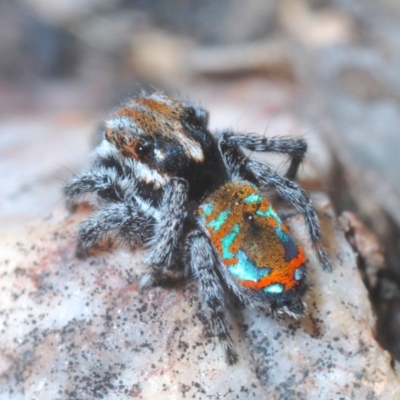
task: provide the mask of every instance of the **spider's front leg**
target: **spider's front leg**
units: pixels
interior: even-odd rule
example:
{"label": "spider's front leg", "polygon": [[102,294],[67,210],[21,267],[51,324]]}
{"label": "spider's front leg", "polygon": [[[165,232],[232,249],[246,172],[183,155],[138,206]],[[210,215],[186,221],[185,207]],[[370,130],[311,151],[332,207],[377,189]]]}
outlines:
{"label": "spider's front leg", "polygon": [[91,196],[96,195],[96,200],[104,201],[108,202],[121,201],[126,197],[126,191],[129,186],[129,183],[126,177],[120,177],[116,170],[94,167],[94,168],[72,177],[68,182],[64,189],[64,193],[66,198],[67,208],[72,211],[86,196]]}
{"label": "spider's front leg", "polygon": [[226,132],[222,135],[222,139],[228,147],[240,146],[251,151],[277,153],[287,155],[290,157],[290,165],[285,175],[288,179],[294,179],[297,173],[299,167],[304,158],[307,148],[307,143],[304,139],[298,138],[274,137],[262,137],[256,134],[244,134],[238,133]]}
{"label": "spider's front leg", "polygon": [[72,177],[68,182],[64,189],[68,208],[73,211],[77,205],[84,199],[89,196],[98,203],[108,202],[123,201],[135,194],[130,190],[136,188],[131,183],[136,180],[132,173],[131,169],[127,168],[126,162],[122,160],[114,147],[104,139],[101,144],[96,148],[91,166],[85,171]]}
{"label": "spider's front leg", "polygon": [[223,346],[226,352],[228,363],[233,364],[237,362],[238,358],[236,353],[233,349],[233,343],[228,329],[228,325],[225,314],[224,291],[215,267],[215,260],[212,247],[208,240],[202,232],[198,230],[194,230],[187,236],[184,247],[185,263],[198,283],[201,304],[204,312],[210,321],[214,334]]}
{"label": "spider's front leg", "polygon": [[182,278],[184,274],[182,269],[174,268],[174,257],[177,252],[177,245],[182,235],[182,229],[187,216],[186,206],[188,195],[188,184],[186,180],[181,178],[172,178],[167,185],[165,189],[157,221],[154,226],[154,237],[149,241],[150,253],[146,261],[151,270],[141,278],[140,286],[143,288],[161,284],[166,281]]}
{"label": "spider's front leg", "polygon": [[77,256],[83,258],[87,256],[88,250],[110,235],[128,244],[141,243],[146,243],[151,236],[155,219],[150,214],[149,210],[146,212],[141,211],[136,203],[132,200],[131,202],[118,202],[107,204],[100,210],[95,213],[81,224],[78,233],[78,239]]}

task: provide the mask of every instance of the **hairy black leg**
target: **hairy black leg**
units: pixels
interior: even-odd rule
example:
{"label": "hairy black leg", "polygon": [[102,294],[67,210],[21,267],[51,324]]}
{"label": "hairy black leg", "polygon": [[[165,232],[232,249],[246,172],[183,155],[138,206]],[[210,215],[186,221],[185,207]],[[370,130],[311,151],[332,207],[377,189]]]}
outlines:
{"label": "hairy black leg", "polygon": [[129,187],[129,182],[127,178],[121,177],[112,169],[96,168],[93,169],[72,177],[64,188],[64,193],[66,197],[67,207],[71,210],[86,196],[95,192],[100,200],[111,201],[122,201],[126,196],[126,192]]}
{"label": "hairy black leg", "polygon": [[85,257],[89,249],[93,247],[107,235],[112,235],[120,240],[130,244],[135,243],[145,243],[151,237],[154,223],[154,219],[140,211],[136,204],[120,203],[106,204],[102,209],[97,212],[81,224],[78,234],[78,242],[77,255],[80,257]]}
{"label": "hairy black leg", "polygon": [[282,198],[291,204],[300,212],[304,214],[309,230],[313,246],[324,269],[331,271],[332,269],[325,249],[322,243],[319,227],[319,220],[308,193],[294,182],[281,176],[262,163],[254,160],[246,159],[246,167],[255,175],[258,180],[268,186],[273,187]]}
{"label": "hairy black leg", "polygon": [[305,140],[300,138],[270,137],[265,137],[255,134],[246,134],[227,132],[223,134],[222,138],[228,146],[240,146],[250,151],[279,153],[290,156],[290,165],[288,170],[285,175],[288,179],[294,179],[297,173],[299,166],[303,160],[307,149],[307,144]]}
{"label": "hairy black leg", "polygon": [[178,278],[183,276],[183,272],[172,268],[174,258],[177,248],[177,244],[181,236],[184,222],[187,216],[186,205],[188,194],[188,185],[187,181],[181,178],[173,178],[167,185],[164,193],[160,210],[160,217],[155,226],[154,236],[149,244],[151,251],[146,262],[151,267],[151,272],[143,276],[141,280],[141,287],[145,287],[159,284],[165,280]]}
{"label": "hairy black leg", "polygon": [[222,139],[219,143],[220,150],[230,177],[232,181],[245,180],[258,185],[258,181],[254,174],[247,168],[245,162],[247,158],[241,149],[236,145],[232,145],[232,143],[228,143]]}
{"label": "hairy black leg", "polygon": [[229,333],[227,321],[225,315],[224,291],[215,268],[215,261],[212,247],[208,240],[199,230],[195,230],[188,235],[185,241],[184,251],[186,264],[192,274],[198,283],[199,293],[203,310],[210,321],[215,335],[223,346],[225,350],[229,364],[234,364],[238,358],[236,353],[233,349],[233,343]]}

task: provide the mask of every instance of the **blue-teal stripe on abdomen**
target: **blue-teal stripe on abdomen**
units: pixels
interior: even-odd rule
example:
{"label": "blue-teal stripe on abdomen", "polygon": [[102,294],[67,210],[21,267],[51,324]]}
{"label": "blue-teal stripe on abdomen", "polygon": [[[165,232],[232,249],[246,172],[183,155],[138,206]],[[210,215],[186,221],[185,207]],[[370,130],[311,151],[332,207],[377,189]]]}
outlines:
{"label": "blue-teal stripe on abdomen", "polygon": [[282,284],[276,283],[277,284],[272,284],[263,289],[264,292],[271,294],[280,294],[284,291],[284,287]]}
{"label": "blue-teal stripe on abdomen", "polygon": [[282,229],[282,221],[278,215],[271,206],[265,212],[258,210],[256,214],[263,217],[271,217],[276,220],[278,225],[275,230],[281,241],[285,251],[285,262],[289,262],[298,256],[298,249],[292,237],[286,233]]}
{"label": "blue-teal stripe on abdomen", "polygon": [[240,231],[240,228],[238,224],[235,224],[231,232],[221,239],[222,251],[222,257],[225,259],[230,259],[235,257],[235,254],[231,253],[229,249],[236,237]]}
{"label": "blue-teal stripe on abdomen", "polygon": [[251,194],[245,198],[244,199],[243,201],[246,203],[257,203],[262,201],[262,196],[260,194],[254,193],[252,194]]}
{"label": "blue-teal stripe on abdomen", "polygon": [[269,275],[271,269],[267,268],[261,268],[257,267],[255,263],[250,260],[245,252],[241,250],[239,250],[236,255],[238,259],[238,263],[234,264],[229,267],[229,271],[239,280],[251,281],[256,282],[265,276]]}
{"label": "blue-teal stripe on abdomen", "polygon": [[228,218],[230,214],[230,212],[229,210],[225,210],[218,214],[218,216],[214,219],[209,222],[207,226],[213,229],[214,232],[217,232],[222,226]]}
{"label": "blue-teal stripe on abdomen", "polygon": [[201,208],[205,216],[207,216],[211,215],[212,212],[214,207],[214,202],[210,202],[210,203],[205,204],[199,207]]}
{"label": "blue-teal stripe on abdomen", "polygon": [[256,213],[257,215],[265,217],[271,217],[275,219],[278,223],[279,226],[283,223],[278,215],[271,206],[265,211],[263,211],[257,210]]}

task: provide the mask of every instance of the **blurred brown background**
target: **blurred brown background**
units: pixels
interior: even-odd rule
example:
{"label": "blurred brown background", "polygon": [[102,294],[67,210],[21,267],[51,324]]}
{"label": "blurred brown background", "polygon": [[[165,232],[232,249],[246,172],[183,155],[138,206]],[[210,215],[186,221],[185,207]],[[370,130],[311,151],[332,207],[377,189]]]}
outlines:
{"label": "blurred brown background", "polygon": [[[44,216],[55,206],[62,203],[61,189],[65,180],[85,163],[92,145],[93,133],[101,120],[122,99],[142,89],[157,88],[198,102],[211,111],[211,126],[279,134],[303,134],[310,142],[310,155],[319,174],[317,185],[330,194],[339,215],[343,210],[352,210],[377,236],[385,251],[386,262],[374,264],[371,258],[361,259],[361,267],[374,269],[375,282],[366,281],[379,316],[379,333],[382,343],[400,360],[400,181],[398,177],[400,166],[400,3],[390,0],[284,0],[276,1],[254,0],[187,1],[177,0],[156,1],[64,0],[50,2],[42,0],[0,0],[0,171],[2,178],[2,190],[0,194],[0,224],[5,227],[17,227],[32,219]],[[357,223],[350,223],[349,232],[360,232]]]}

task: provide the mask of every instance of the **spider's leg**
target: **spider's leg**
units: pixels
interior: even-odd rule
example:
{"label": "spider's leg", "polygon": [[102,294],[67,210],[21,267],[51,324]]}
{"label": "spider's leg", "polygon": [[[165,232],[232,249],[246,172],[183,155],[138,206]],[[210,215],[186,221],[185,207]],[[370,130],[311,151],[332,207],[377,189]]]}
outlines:
{"label": "spider's leg", "polygon": [[249,134],[226,132],[222,135],[222,140],[229,146],[240,146],[250,151],[278,153],[290,156],[290,165],[285,175],[288,179],[294,179],[297,173],[299,167],[304,158],[307,148],[307,144],[305,140],[300,138],[272,137],[265,137],[255,134]]}
{"label": "spider's leg", "polygon": [[233,343],[228,329],[228,325],[225,314],[224,292],[218,275],[215,268],[215,260],[212,247],[208,240],[200,230],[193,230],[187,237],[185,241],[184,251],[186,264],[192,274],[198,283],[200,297],[203,310],[210,321],[215,335],[223,346],[225,350],[229,364],[234,364],[238,358],[236,353],[233,349]]}
{"label": "spider's leg", "polygon": [[233,179],[244,179],[257,184],[262,183],[275,189],[281,197],[294,206],[297,210],[305,215],[306,222],[308,226],[313,246],[324,269],[331,271],[331,266],[325,249],[322,243],[320,234],[318,217],[307,192],[289,179],[279,175],[266,165],[258,161],[247,158],[237,146],[230,146],[225,142],[221,141],[220,145],[223,156],[228,169]]}
{"label": "spider's leg", "polygon": [[117,152],[114,146],[109,143],[104,139],[93,153],[93,162],[89,169],[72,177],[69,181],[64,189],[64,193],[66,197],[67,207],[73,211],[76,205],[80,203],[83,198],[87,197],[98,202],[109,202],[125,200],[131,195],[129,188],[133,188],[132,183],[135,179],[132,171],[120,157]]}
{"label": "spider's leg", "polygon": [[126,191],[129,187],[129,180],[125,177],[120,177],[115,169],[107,169],[99,167],[96,167],[92,169],[72,177],[67,184],[64,189],[68,209],[73,210],[78,203],[85,197],[95,194],[97,195],[97,200],[109,202],[112,201],[122,201],[126,196]]}
{"label": "spider's leg", "polygon": [[141,211],[137,205],[132,202],[130,203],[117,202],[105,205],[104,207],[82,223],[80,226],[78,234],[78,242],[77,255],[80,257],[85,257],[89,249],[93,247],[109,234],[129,244],[146,242],[151,237],[154,221],[150,215]]}
{"label": "spider's leg", "polygon": [[246,162],[246,167],[255,175],[258,180],[268,186],[273,187],[282,198],[291,204],[300,212],[304,214],[309,230],[313,246],[324,269],[331,271],[332,269],[327,254],[326,250],[322,243],[320,232],[318,217],[311,200],[307,192],[294,182],[286,178],[279,175],[266,165],[255,160],[247,159]]}
{"label": "spider's leg", "polygon": [[159,217],[154,227],[154,235],[149,243],[151,250],[150,254],[146,262],[150,267],[151,271],[142,277],[141,282],[141,288],[156,285],[167,279],[176,279],[183,276],[183,272],[172,268],[177,244],[181,237],[184,222],[187,217],[186,205],[188,193],[188,185],[187,181],[181,178],[172,178],[166,186],[159,212]]}

